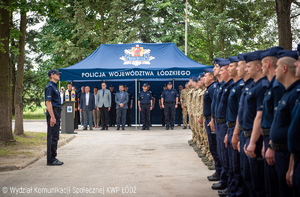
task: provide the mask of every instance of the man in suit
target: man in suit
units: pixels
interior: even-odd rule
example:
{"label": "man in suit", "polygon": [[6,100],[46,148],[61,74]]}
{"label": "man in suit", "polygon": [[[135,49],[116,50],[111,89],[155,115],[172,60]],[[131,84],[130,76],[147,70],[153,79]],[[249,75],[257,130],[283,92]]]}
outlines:
{"label": "man in suit", "polygon": [[125,125],[126,115],[128,107],[127,102],[128,104],[129,99],[128,97],[128,93],[124,91],[124,85],[119,85],[119,92],[115,94],[115,99],[117,114],[117,129],[115,130],[119,130],[120,128],[120,118],[122,118],[122,130],[125,130]]}
{"label": "man in suit", "polygon": [[102,89],[97,92],[96,102],[97,108],[97,110],[100,110],[101,123],[102,127],[101,130],[108,130],[108,111],[110,111],[111,105],[111,94],[109,90],[105,88],[108,87],[104,81],[101,85]]}
{"label": "man in suit", "polygon": [[90,90],[89,86],[86,86],[85,89],[85,93],[83,93],[81,94],[80,105],[80,111],[83,112],[84,120],[84,126],[83,130],[87,130],[87,124],[89,121],[89,130],[93,130],[92,125],[93,125],[92,114],[95,110],[95,98],[93,94],[89,92]]}

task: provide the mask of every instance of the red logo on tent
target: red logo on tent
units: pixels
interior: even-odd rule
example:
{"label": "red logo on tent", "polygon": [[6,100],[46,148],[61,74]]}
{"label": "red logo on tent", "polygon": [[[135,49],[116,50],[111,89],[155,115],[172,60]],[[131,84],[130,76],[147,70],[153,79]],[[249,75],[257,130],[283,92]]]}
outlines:
{"label": "red logo on tent", "polygon": [[139,47],[134,47],[134,56],[140,56],[141,48]]}

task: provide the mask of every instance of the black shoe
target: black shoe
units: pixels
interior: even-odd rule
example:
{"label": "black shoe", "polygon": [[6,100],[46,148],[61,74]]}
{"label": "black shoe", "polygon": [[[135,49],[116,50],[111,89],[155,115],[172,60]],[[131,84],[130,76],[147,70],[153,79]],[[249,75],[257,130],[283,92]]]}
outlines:
{"label": "black shoe", "polygon": [[103,127],[99,130],[105,130],[105,128]]}
{"label": "black shoe", "polygon": [[88,129],[91,130],[93,130],[93,128]]}
{"label": "black shoe", "polygon": [[174,127],[171,127],[171,130],[174,130]]}
{"label": "black shoe", "polygon": [[128,127],[133,127],[130,125],[128,125]]}
{"label": "black shoe", "polygon": [[162,124],[163,128],[165,125],[166,124]]}
{"label": "black shoe", "polygon": [[105,130],[108,130],[108,127],[106,127]]}
{"label": "black shoe", "polygon": [[212,189],[215,190],[221,190],[226,188],[228,186],[221,184],[219,181],[218,183],[214,183],[212,186]]}
{"label": "black shoe", "polygon": [[147,130],[150,130],[150,128],[147,128]]}
{"label": "black shoe", "polygon": [[125,128],[122,128],[122,130],[125,130]]}
{"label": "black shoe", "polygon": [[224,197],[222,196],[227,196],[228,195],[230,191],[226,188],[227,189],[221,190],[218,191],[219,196]]}
{"label": "black shoe", "polygon": [[87,130],[87,128],[83,128],[83,130]]}
{"label": "black shoe", "polygon": [[183,129],[187,129],[186,125],[185,127],[184,125]]}
{"label": "black shoe", "polygon": [[169,127],[166,127],[166,130],[169,130]]}
{"label": "black shoe", "polygon": [[55,160],[55,161],[51,163],[47,163],[47,165],[53,166],[58,165],[63,165],[64,163],[58,160]]}
{"label": "black shoe", "polygon": [[215,173],[212,175],[207,177],[209,181],[220,181],[220,176],[216,173]]}
{"label": "black shoe", "polygon": [[146,130],[146,128],[142,128],[141,130]]}
{"label": "black shoe", "polygon": [[116,128],[116,130],[119,130],[121,128]]}
{"label": "black shoe", "polygon": [[150,127],[152,127],[152,124],[150,124]]}

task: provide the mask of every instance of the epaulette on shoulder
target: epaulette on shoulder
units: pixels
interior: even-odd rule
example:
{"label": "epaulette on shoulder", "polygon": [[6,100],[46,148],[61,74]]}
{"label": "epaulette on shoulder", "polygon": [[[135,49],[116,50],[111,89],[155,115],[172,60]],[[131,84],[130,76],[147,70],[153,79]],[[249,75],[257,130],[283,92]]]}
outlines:
{"label": "epaulette on shoulder", "polygon": [[274,80],[273,85],[273,87],[278,87],[279,86],[279,82],[276,80]]}
{"label": "epaulette on shoulder", "polygon": [[262,86],[267,87],[269,85],[269,81],[265,79],[266,80],[262,80]]}

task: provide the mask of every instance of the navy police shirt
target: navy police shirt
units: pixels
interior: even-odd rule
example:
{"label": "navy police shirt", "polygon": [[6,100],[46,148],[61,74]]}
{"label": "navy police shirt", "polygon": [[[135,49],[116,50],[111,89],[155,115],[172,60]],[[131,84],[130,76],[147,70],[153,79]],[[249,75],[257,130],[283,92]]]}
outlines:
{"label": "navy police shirt", "polygon": [[[296,103],[292,112],[292,118],[291,123],[288,130],[288,147],[290,152],[296,154],[300,154],[300,148],[299,144],[300,140],[300,102],[300,96],[296,101]],[[297,91],[299,95],[300,92],[300,87],[298,84]]]}
{"label": "navy police shirt", "polygon": [[47,84],[47,85],[45,89],[45,103],[46,105],[46,101],[51,101],[53,107],[56,107],[61,108],[61,100],[60,93],[57,87],[57,83],[55,83],[51,81]]}
{"label": "navy police shirt", "polygon": [[214,82],[208,86],[203,98],[203,114],[205,117],[210,116],[211,116],[211,107],[214,93],[215,89],[217,86],[217,82]]}
{"label": "navy police shirt", "polygon": [[285,93],[282,97],[275,112],[273,123],[272,123],[270,131],[270,137],[272,141],[272,143],[279,144],[287,144],[287,139],[288,131],[291,121],[292,116],[292,112],[296,102],[300,95],[300,91],[297,90],[300,89],[300,80],[298,80],[295,82],[286,89]]}
{"label": "navy police shirt", "polygon": [[274,117],[274,109],[276,109],[280,100],[282,97],[285,91],[285,87],[279,82],[275,79],[277,77],[275,76],[274,76],[268,86],[264,96],[263,105],[263,109],[261,121],[261,128],[268,129],[270,128]]}
{"label": "navy police shirt", "polygon": [[221,96],[222,94],[222,90],[225,84],[226,84],[225,81],[222,81],[219,87],[216,91],[216,99],[214,103],[214,117],[215,119],[218,118],[217,115],[217,111],[220,101]]}
{"label": "navy police shirt", "polygon": [[161,98],[164,98],[164,102],[176,102],[176,97],[179,97],[177,90],[173,89],[165,89],[162,93]]}
{"label": "navy police shirt", "polygon": [[242,90],[241,96],[239,101],[238,116],[239,125],[243,125],[243,117],[244,107],[244,103],[245,97],[249,90],[254,86],[254,82],[252,78],[251,78],[246,81],[244,86]]}
{"label": "navy police shirt", "polygon": [[269,82],[266,77],[262,77],[262,78],[258,80],[250,90],[246,93],[244,103],[243,123],[243,127],[245,131],[252,130],[253,128],[254,119],[255,119],[257,111],[262,111],[263,107],[263,104],[264,94],[266,91]]}
{"label": "navy police shirt", "polygon": [[214,90],[212,102],[211,107],[211,115],[214,119],[215,115],[215,111],[216,107],[215,108],[216,104],[217,96],[217,92],[219,89],[221,85],[221,82],[217,81],[216,84],[216,86]]}
{"label": "navy police shirt", "polygon": [[138,101],[140,101],[140,103],[145,104],[149,104],[152,102],[150,101],[154,99],[153,98],[150,92],[148,91],[144,92],[143,90],[142,93],[141,91],[138,97]]}
{"label": "navy police shirt", "polygon": [[227,105],[228,101],[228,96],[232,87],[234,84],[234,83],[233,79],[231,79],[226,83],[225,83],[221,91],[223,92],[219,92],[220,99],[219,100],[219,104],[216,112],[216,119],[225,118],[226,118]]}
{"label": "navy police shirt", "polygon": [[232,122],[236,122],[237,114],[238,116],[238,111],[239,103],[242,92],[243,89],[245,84],[243,79],[241,79],[236,82],[236,84],[235,82],[231,89],[228,98],[227,110],[226,115],[226,120],[228,123]]}

